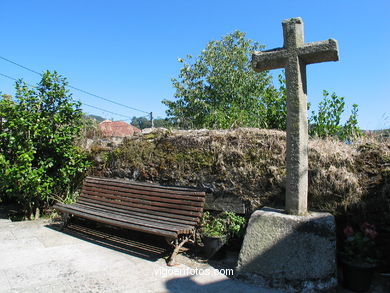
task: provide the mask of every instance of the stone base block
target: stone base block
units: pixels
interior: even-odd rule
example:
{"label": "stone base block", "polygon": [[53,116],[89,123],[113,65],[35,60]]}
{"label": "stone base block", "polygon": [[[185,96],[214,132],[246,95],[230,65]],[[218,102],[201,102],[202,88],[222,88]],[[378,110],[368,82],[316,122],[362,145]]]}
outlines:
{"label": "stone base block", "polygon": [[239,257],[237,272],[238,276],[247,278],[259,285],[283,290],[289,292],[313,292],[330,291],[337,286],[336,269],[336,238],[334,217],[328,213],[311,213],[306,216],[297,216],[285,214],[282,210],[264,208],[253,213],[250,219]]}

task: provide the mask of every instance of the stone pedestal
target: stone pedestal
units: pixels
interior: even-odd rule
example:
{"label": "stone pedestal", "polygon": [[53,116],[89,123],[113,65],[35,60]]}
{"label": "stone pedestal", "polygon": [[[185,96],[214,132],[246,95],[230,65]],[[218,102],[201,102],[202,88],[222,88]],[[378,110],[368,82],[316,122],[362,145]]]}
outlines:
{"label": "stone pedestal", "polygon": [[337,286],[336,271],[336,238],[334,217],[328,213],[311,213],[306,216],[287,215],[284,211],[270,208],[264,208],[253,213],[250,219],[238,261],[237,274],[263,286],[280,289],[289,292],[313,292],[330,291]]}

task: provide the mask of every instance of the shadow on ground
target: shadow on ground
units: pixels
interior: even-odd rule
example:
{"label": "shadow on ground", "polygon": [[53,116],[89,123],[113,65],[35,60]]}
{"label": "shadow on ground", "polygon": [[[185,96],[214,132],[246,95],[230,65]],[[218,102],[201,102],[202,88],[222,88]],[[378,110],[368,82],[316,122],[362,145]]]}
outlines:
{"label": "shadow on ground", "polygon": [[150,261],[157,261],[158,259],[167,257],[172,249],[170,247],[162,237],[136,232],[138,231],[133,231],[111,227],[88,221],[83,219],[74,219],[61,231],[62,227],[60,223],[53,223],[45,226],[48,228],[59,231],[76,238],[107,248],[123,253],[138,257]]}
{"label": "shadow on ground", "polygon": [[21,221],[24,219],[24,215],[25,214],[21,213],[20,209],[17,205],[13,204],[0,204],[0,219],[3,220]]}
{"label": "shadow on ground", "polygon": [[188,292],[224,292],[261,293],[284,293],[281,291],[276,290],[257,287],[253,286],[237,280],[225,279],[225,280],[203,284],[197,282],[195,277],[191,276],[186,276],[188,277],[177,278],[169,280],[165,284],[167,292],[171,293]]}
{"label": "shadow on ground", "polygon": [[6,219],[10,218],[8,216],[8,207],[4,205],[0,205],[0,219]]}

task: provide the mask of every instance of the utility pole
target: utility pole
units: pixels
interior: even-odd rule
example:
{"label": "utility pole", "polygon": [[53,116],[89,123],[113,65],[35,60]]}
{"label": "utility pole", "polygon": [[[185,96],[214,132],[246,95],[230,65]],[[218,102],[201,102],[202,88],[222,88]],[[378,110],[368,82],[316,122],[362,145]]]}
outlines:
{"label": "utility pole", "polygon": [[154,128],[154,123],[153,112],[150,112],[150,118],[151,124],[151,128]]}

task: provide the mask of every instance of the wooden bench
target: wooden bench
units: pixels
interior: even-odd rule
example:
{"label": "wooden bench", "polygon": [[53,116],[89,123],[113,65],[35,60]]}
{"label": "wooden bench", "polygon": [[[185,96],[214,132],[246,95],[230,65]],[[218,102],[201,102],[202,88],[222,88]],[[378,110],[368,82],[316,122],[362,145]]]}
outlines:
{"label": "wooden bench", "polygon": [[74,204],[67,204],[55,203],[54,208],[63,213],[64,228],[72,215],[111,225],[163,236],[175,247],[167,264],[173,266],[177,254],[185,243],[195,241],[195,231],[201,217],[205,200],[205,192],[189,187],[172,187],[115,179],[92,177],[87,177],[84,181],[80,195]]}

